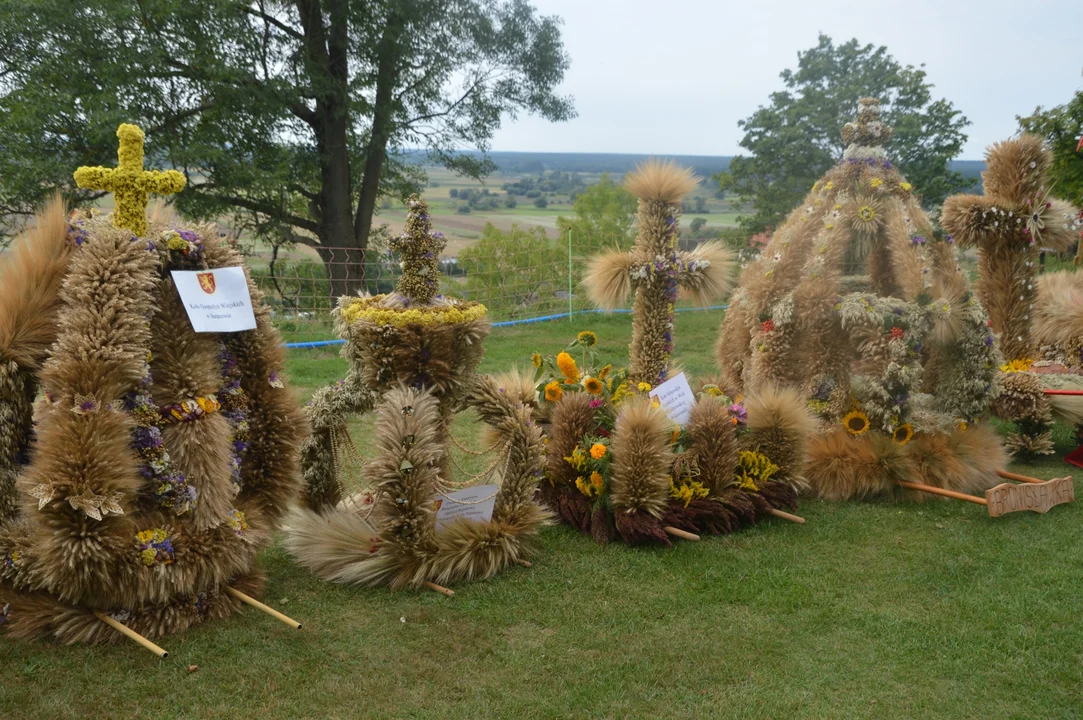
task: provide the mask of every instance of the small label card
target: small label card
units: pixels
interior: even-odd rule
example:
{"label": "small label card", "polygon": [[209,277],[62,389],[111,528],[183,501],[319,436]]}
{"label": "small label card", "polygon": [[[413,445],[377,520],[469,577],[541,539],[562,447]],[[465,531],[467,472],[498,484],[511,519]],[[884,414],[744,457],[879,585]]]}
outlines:
{"label": "small label card", "polygon": [[695,397],[683,372],[664,382],[649,393],[651,398],[657,398],[662,408],[676,424],[682,426],[687,423],[691,410],[695,403]]}
{"label": "small label card", "polygon": [[436,501],[436,530],[440,531],[445,526],[461,518],[476,522],[490,522],[495,508],[495,499],[500,487],[496,485],[482,485],[464,489],[438,497]]}
{"label": "small label card", "polygon": [[205,271],[171,271],[173,279],[193,327],[196,333],[217,332],[234,332],[255,329],[256,325],[247,281],[242,267],[228,267]]}

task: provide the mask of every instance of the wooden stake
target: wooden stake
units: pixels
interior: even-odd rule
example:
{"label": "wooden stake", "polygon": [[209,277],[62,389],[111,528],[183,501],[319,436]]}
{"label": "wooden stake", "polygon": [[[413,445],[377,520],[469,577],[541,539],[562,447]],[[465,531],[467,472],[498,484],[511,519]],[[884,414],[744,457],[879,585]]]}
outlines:
{"label": "wooden stake", "polygon": [[959,492],[936,487],[919,483],[904,481],[896,481],[899,486],[906,488],[966,501],[985,506],[989,503],[985,498],[981,498]]}
{"label": "wooden stake", "polygon": [[245,594],[231,587],[226,586],[225,590],[228,594],[241,601],[251,606],[264,612],[269,615],[294,628],[300,630],[302,626],[301,623],[294,620],[276,610]]}
{"label": "wooden stake", "polygon": [[454,596],[455,592],[448,588],[441,586],[429,581],[425,581],[423,584],[427,587],[444,595],[448,597]]}
{"label": "wooden stake", "polygon": [[515,562],[520,565],[524,567],[528,568],[532,567],[532,562],[526,560],[520,559],[516,559]]}
{"label": "wooden stake", "polygon": [[996,474],[1000,477],[1011,480],[1028,483],[1042,483],[1043,481],[1039,479],[1027,476],[1020,475],[1003,470],[997,470]]}
{"label": "wooden stake", "polygon": [[802,517],[777,509],[771,508],[769,511],[772,516],[787,520],[799,524],[805,524],[806,520]]}
{"label": "wooden stake", "polygon": [[699,541],[701,536],[670,526],[663,526],[663,530],[669,535],[691,541]]}
{"label": "wooden stake", "polygon": [[106,614],[98,610],[94,610],[93,613],[99,620],[113,628],[134,641],[146,649],[164,659],[168,657],[167,651],[125,625]]}

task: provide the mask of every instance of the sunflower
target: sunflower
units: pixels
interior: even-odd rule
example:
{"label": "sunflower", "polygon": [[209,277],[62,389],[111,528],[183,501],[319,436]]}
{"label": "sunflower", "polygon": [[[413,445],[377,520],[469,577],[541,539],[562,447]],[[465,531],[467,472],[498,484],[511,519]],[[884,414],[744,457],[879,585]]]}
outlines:
{"label": "sunflower", "polygon": [[532,365],[536,368],[540,368],[542,364],[542,358],[540,354],[536,353],[532,355],[532,361],[531,359]]}
{"label": "sunflower", "polygon": [[607,364],[598,371],[597,377],[600,379],[606,379],[610,372],[612,368],[612,364]]}
{"label": "sunflower", "polygon": [[598,460],[603,459],[608,451],[607,445],[601,443],[593,443],[589,451],[590,455],[593,459]]}
{"label": "sunflower", "polygon": [[892,438],[898,445],[905,445],[912,439],[914,432],[910,423],[905,423],[895,428],[894,432],[892,434]]}
{"label": "sunflower", "polygon": [[1008,363],[1001,366],[1000,371],[1007,373],[1012,373],[1025,372],[1029,370],[1034,361],[1027,358],[1013,360]]}
{"label": "sunflower", "polygon": [[552,381],[545,386],[544,391],[544,396],[546,401],[555,403],[561,399],[563,394],[563,391],[558,381]]}
{"label": "sunflower", "polygon": [[588,393],[595,395],[600,395],[604,388],[602,381],[594,377],[588,377],[583,380],[583,386]]}
{"label": "sunflower", "polygon": [[591,331],[580,331],[577,336],[577,340],[578,344],[588,347],[594,346],[597,342],[597,335]]}
{"label": "sunflower", "polygon": [[870,425],[869,418],[863,411],[855,409],[848,414],[843,418],[843,424],[849,433],[856,436],[864,433],[869,429]]}
{"label": "sunflower", "polygon": [[579,381],[580,375],[575,359],[568,352],[562,352],[557,355],[556,361],[559,369],[568,383],[574,383]]}

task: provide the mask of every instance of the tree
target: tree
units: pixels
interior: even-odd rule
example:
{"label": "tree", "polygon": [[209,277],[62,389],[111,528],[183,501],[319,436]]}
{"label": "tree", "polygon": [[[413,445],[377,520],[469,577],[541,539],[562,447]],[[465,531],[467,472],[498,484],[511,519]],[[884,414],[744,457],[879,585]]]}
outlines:
{"label": "tree", "polygon": [[1044,138],[1053,153],[1053,161],[1049,173],[1052,194],[1067,201],[1078,204],[1083,202],[1083,153],[1076,151],[1083,131],[1083,91],[1076,93],[1069,103],[1046,110],[1038,106],[1030,117],[1017,117],[1021,130]]}
{"label": "tree", "polygon": [[484,149],[503,119],[527,111],[557,122],[574,116],[571,100],[554,92],[568,66],[556,17],[539,15],[527,0],[296,0],[287,3],[262,0],[95,0],[78,4],[14,0],[0,16],[0,212],[27,213],[56,187],[84,203],[97,196],[73,189],[70,172],[79,165],[115,164],[115,128],[121,121],[136,122],[147,131],[150,163],[182,169],[190,184],[176,199],[182,212],[201,219],[232,213],[265,237],[313,246],[329,267],[333,294],[347,294],[361,288],[361,263],[380,195],[404,196],[423,185],[424,173],[406,148],[424,148],[433,159],[469,177],[481,177],[494,167],[488,157],[456,152],[462,146]]}
{"label": "tree", "polygon": [[948,162],[958,154],[967,138],[962,129],[970,123],[947,99],[933,100],[923,67],[901,66],[883,46],[859,45],[855,39],[836,46],[828,36],[820,34],[817,46],[798,54],[798,68],[780,73],[787,89],[771,94],[769,103],[738,124],[746,131],[740,145],[752,154],[733,158],[728,171],[717,176],[721,189],[737,192],[742,203],[750,203],[756,214],[739,219],[744,229],[752,233],[777,224],[805,195],[813,183],[841,158],[845,146],[839,133],[843,125],[854,117],[860,97],[878,97],[885,108],[882,119],[896,130],[888,151],[890,160],[900,168],[928,206],[941,203],[944,198],[973,184],[959,173],[948,170]]}
{"label": "tree", "polygon": [[487,222],[481,238],[461,253],[460,262],[466,276],[466,294],[468,298],[485,304],[493,314],[504,317],[519,314],[529,309],[538,310],[538,305],[553,304],[556,300],[556,292],[566,287],[567,256],[563,248],[548,238],[544,228],[536,227],[525,229],[513,224],[510,231],[504,232]]}
{"label": "tree", "polygon": [[706,219],[701,217],[697,217],[692,219],[690,223],[690,230],[693,235],[696,235],[706,224]]}
{"label": "tree", "polygon": [[534,200],[534,206],[540,209],[545,209],[548,205],[548,199],[544,196],[540,196]]}
{"label": "tree", "polygon": [[573,207],[576,216],[572,219],[558,217],[557,225],[562,238],[571,230],[575,251],[583,257],[589,256],[606,247],[629,248],[633,239],[631,231],[634,223],[638,202],[635,196],[621,185],[614,183],[609,173],[603,173],[598,181],[577,195]]}

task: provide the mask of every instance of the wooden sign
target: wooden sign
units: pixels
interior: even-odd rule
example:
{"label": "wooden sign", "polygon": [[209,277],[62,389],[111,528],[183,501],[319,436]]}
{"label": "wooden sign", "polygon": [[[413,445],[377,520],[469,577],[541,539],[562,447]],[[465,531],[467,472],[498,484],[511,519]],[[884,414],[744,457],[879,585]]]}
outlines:
{"label": "wooden sign", "polygon": [[988,512],[991,517],[997,517],[1008,513],[1027,510],[1044,513],[1054,506],[1074,501],[1074,486],[1071,476],[1042,482],[1019,485],[1004,483],[986,491],[986,498],[988,505]]}

